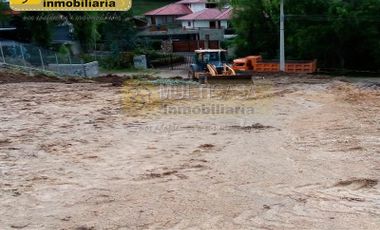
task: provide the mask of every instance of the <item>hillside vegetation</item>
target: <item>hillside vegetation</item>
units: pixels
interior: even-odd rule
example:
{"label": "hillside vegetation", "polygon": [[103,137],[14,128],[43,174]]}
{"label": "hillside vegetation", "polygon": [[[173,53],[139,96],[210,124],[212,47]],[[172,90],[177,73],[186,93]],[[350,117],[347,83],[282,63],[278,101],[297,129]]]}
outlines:
{"label": "hillside vegetation", "polygon": [[[339,0],[335,1],[319,0],[285,0],[286,24],[286,53],[288,59],[318,59],[319,68],[334,69],[365,70],[380,71],[380,22],[379,18],[380,6],[380,0],[357,0],[353,1]],[[279,0],[268,1],[260,0],[240,0],[231,2],[235,9],[241,9],[235,15],[232,23],[238,36],[235,42],[240,56],[260,53],[267,58],[278,58],[279,30]]]}

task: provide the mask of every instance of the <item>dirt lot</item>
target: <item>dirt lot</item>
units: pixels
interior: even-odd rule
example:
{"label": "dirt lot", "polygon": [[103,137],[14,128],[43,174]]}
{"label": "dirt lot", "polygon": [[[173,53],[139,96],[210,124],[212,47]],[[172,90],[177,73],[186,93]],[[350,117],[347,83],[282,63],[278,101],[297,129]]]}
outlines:
{"label": "dirt lot", "polygon": [[[235,229],[380,229],[380,91],[376,87],[320,78],[278,77],[256,80],[255,89],[245,96],[225,85],[219,87],[214,97],[198,96],[192,99],[171,100],[164,102],[173,108],[194,108],[205,105],[229,107],[254,108],[254,113],[244,114],[240,111],[181,114],[168,111],[141,91],[133,96],[128,87],[110,87],[110,83],[28,83],[0,84],[0,229]],[[130,108],[137,103],[143,104],[135,114]],[[196,94],[195,88],[189,94]]]}

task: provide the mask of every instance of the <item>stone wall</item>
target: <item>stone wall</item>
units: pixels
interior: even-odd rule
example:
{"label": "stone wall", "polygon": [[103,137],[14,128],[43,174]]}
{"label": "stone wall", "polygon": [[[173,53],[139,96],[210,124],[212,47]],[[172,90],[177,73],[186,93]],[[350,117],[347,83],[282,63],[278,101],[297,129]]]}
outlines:
{"label": "stone wall", "polygon": [[99,65],[97,61],[81,64],[49,64],[48,67],[49,70],[59,73],[66,76],[71,76],[90,77],[97,77],[99,73]]}

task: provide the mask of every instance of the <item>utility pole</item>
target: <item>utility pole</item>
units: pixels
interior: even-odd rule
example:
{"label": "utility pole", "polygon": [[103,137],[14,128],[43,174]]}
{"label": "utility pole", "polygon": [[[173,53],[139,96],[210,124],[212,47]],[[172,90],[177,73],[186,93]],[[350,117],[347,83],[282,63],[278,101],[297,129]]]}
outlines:
{"label": "utility pole", "polygon": [[280,70],[281,72],[285,72],[285,28],[284,23],[285,23],[284,4],[284,0],[281,0],[280,7]]}

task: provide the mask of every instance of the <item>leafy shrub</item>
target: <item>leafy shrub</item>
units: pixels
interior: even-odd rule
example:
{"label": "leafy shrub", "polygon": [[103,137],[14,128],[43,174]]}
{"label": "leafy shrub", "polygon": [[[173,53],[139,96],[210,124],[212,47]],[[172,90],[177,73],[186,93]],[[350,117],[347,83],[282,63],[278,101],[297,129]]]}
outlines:
{"label": "leafy shrub", "polygon": [[87,63],[90,62],[95,61],[95,60],[94,56],[87,54],[82,54],[81,56],[80,54],[80,58],[84,61],[83,62]]}
{"label": "leafy shrub", "polygon": [[[134,56],[139,55],[146,55],[149,65],[154,67],[169,66],[172,64],[176,64],[185,62],[185,57],[174,54],[170,54],[159,52],[154,50],[146,49],[137,49],[133,52],[127,52],[113,53],[115,54],[110,53],[102,56],[101,55],[97,56],[96,60],[97,60],[102,68],[111,70],[114,69],[128,68],[133,67],[133,62]],[[94,61],[95,59],[93,55],[81,55],[82,59],[86,62]]]}
{"label": "leafy shrub", "polygon": [[161,48],[162,42],[160,41],[152,41],[151,46],[152,49],[155,50],[161,50]]}
{"label": "leafy shrub", "polygon": [[66,56],[70,54],[70,50],[69,49],[66,45],[61,45],[58,50],[59,55]]}
{"label": "leafy shrub", "polygon": [[118,55],[113,55],[109,56],[103,57],[99,59],[98,58],[99,64],[99,65],[105,69],[110,69],[108,70],[116,69],[120,68],[120,58],[119,60]]}
{"label": "leafy shrub", "polygon": [[133,59],[135,55],[133,52],[124,52],[119,54],[119,66],[123,68],[128,68],[133,66]]}

